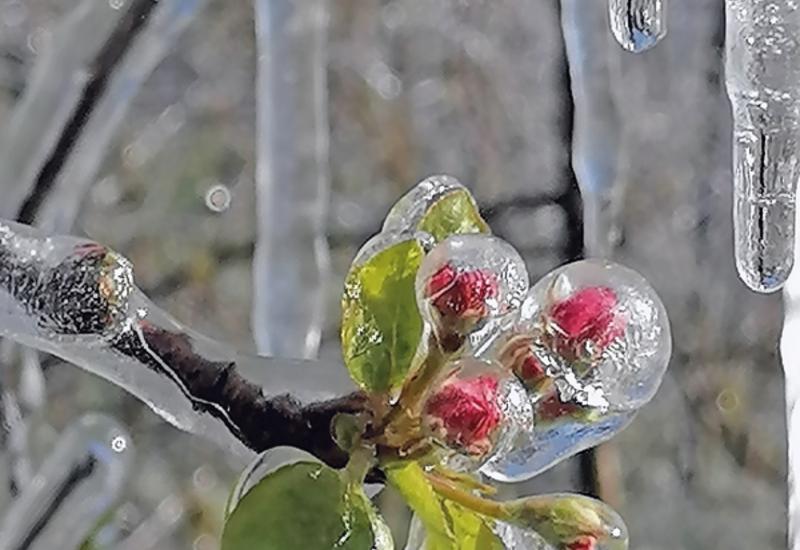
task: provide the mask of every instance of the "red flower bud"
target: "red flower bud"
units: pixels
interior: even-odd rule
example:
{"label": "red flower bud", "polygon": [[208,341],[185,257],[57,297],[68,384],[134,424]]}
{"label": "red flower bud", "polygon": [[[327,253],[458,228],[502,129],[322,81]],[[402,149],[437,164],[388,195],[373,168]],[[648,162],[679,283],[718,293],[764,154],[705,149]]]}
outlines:
{"label": "red flower bud", "polygon": [[574,540],[566,545],[566,550],[597,550],[597,539],[593,536],[586,535],[588,536],[582,536]]}
{"label": "red flower bud", "polygon": [[498,399],[499,381],[492,375],[481,375],[476,377],[463,379],[453,378],[446,381],[428,400],[425,410],[429,426],[446,444],[464,449],[470,454],[479,456],[487,453],[492,447],[491,437],[501,422],[502,413]]}
{"label": "red flower bud", "polygon": [[615,339],[624,333],[624,325],[614,311],[617,304],[617,296],[613,289],[599,286],[584,288],[574,293],[564,300],[558,302],[550,308],[549,316],[552,321],[561,331],[572,347],[580,345],[587,341],[592,341],[599,351],[604,349]]}
{"label": "red flower bud", "polygon": [[[586,344],[591,342],[591,354],[599,354],[617,338],[623,335],[625,328],[625,322],[614,310],[617,305],[617,295],[611,288],[600,286],[582,288],[565,299],[552,304],[545,312],[545,318],[555,329],[554,334],[545,337],[544,344],[568,361],[573,361],[585,353]],[[531,390],[546,378],[546,371],[529,347],[523,359],[516,359],[515,371]]]}
{"label": "red flower bud", "polygon": [[445,264],[427,280],[426,294],[432,301],[433,305],[442,317],[449,318],[478,318],[485,317],[487,313],[486,300],[497,295],[498,291],[498,280],[496,275],[490,271],[480,270],[468,271],[460,273],[450,264]]}

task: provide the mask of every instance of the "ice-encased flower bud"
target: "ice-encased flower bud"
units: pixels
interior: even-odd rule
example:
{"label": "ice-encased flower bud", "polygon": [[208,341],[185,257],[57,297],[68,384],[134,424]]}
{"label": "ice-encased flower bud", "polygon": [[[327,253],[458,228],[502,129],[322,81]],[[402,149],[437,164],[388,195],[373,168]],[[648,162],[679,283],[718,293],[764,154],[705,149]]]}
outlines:
{"label": "ice-encased flower bud", "polygon": [[635,410],[651,399],[658,387],[668,364],[671,351],[671,338],[668,318],[663,304],[653,289],[641,275],[620,265],[600,260],[587,260],[569,264],[552,272],[537,283],[530,291],[520,311],[519,319],[507,338],[497,346],[499,360],[518,375],[529,388],[546,394],[548,387],[556,387],[563,401],[572,401],[585,406],[618,410]]}
{"label": "ice-encased flower bud", "polygon": [[669,361],[671,349],[670,327],[664,306],[648,282],[634,271],[606,261],[587,260],[566,265],[550,273],[532,287],[512,327],[495,342],[488,355],[517,375],[527,388],[534,408],[535,429],[530,436],[530,444],[516,447],[506,454],[497,454],[482,470],[487,475],[500,481],[519,481],[530,478],[569,456],[609,439],[629,424],[638,410],[653,397],[660,384]]}
{"label": "ice-encased flower bud", "polygon": [[532,409],[525,390],[513,375],[498,365],[473,359],[464,359],[446,367],[444,379],[427,394],[423,411],[423,424],[426,432],[442,445],[478,463],[488,460],[494,453],[504,451],[518,443],[518,438],[532,431]]}
{"label": "ice-encased flower bud", "polygon": [[512,246],[498,238],[480,234],[453,235],[436,246],[426,257],[417,274],[417,301],[424,318],[434,329],[441,342],[462,341],[471,335],[497,330],[497,321],[517,309],[521,304],[528,286],[528,276],[524,261]]}

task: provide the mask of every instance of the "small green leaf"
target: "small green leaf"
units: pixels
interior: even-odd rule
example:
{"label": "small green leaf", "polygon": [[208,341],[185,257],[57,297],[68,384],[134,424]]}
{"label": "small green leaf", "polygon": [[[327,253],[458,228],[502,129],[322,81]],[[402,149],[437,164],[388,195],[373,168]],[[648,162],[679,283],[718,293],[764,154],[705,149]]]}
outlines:
{"label": "small green leaf", "polygon": [[459,189],[448,194],[430,207],[421,220],[418,229],[432,235],[438,243],[453,234],[482,233],[491,233],[490,228],[480,214],[477,206],[471,194],[465,189]]}
{"label": "small green leaf", "polygon": [[388,467],[386,471],[388,480],[401,494],[420,519],[426,530],[426,550],[503,550],[505,547],[491,529],[494,520],[483,516],[456,503],[445,499],[435,492],[425,477],[422,467],[418,463],[409,461]]}
{"label": "small green leaf", "polygon": [[309,462],[298,462],[282,467],[266,476],[245,495],[228,518],[222,536],[222,550],[361,550],[375,548],[391,550],[391,544],[385,541],[385,527],[359,486],[348,484],[339,472],[319,463]]}
{"label": "small green leaf", "polygon": [[352,378],[363,389],[375,392],[385,392],[400,385],[410,370],[423,332],[423,322],[417,307],[414,287],[416,274],[424,255],[424,250],[418,240],[412,237],[402,237],[401,239],[352,267],[346,279],[342,307],[343,311],[341,336],[344,360]]}

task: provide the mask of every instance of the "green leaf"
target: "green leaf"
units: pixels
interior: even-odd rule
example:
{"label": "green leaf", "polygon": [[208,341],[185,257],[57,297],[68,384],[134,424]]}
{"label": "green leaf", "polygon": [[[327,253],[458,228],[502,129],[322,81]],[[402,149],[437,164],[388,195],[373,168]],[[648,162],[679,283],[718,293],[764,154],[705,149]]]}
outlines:
{"label": "green leaf", "polygon": [[501,541],[492,531],[493,519],[485,517],[454,502],[445,499],[435,492],[425,477],[422,467],[418,463],[409,461],[386,467],[388,481],[396,488],[419,517],[426,529],[426,550],[501,550],[505,548]]}
{"label": "green leaf", "polygon": [[381,250],[365,261],[354,265],[347,276],[342,304],[343,311],[341,336],[344,360],[351,376],[362,389],[375,392],[386,392],[402,384],[412,365],[423,331],[423,322],[416,303],[415,282],[416,274],[424,255],[423,247],[414,237],[403,237],[403,239]]}
{"label": "green leaf", "polygon": [[438,243],[453,234],[482,233],[491,233],[490,228],[480,214],[477,206],[471,194],[465,189],[460,189],[448,194],[430,207],[421,220],[418,229],[432,235]]}
{"label": "green leaf", "polygon": [[222,536],[222,550],[361,550],[375,548],[382,550],[391,550],[391,539],[385,540],[386,528],[359,486],[348,484],[339,472],[323,464],[311,462],[299,462],[282,467],[266,476],[245,495],[228,518]]}

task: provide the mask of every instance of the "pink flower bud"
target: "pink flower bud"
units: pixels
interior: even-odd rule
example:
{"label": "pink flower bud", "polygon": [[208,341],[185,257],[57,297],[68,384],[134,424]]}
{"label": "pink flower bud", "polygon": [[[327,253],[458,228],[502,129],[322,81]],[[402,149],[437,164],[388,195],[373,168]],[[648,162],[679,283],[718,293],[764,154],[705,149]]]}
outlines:
{"label": "pink flower bud", "polygon": [[[545,311],[543,320],[549,328],[547,337],[552,340],[549,345],[557,353],[569,361],[580,359],[587,359],[587,351],[591,358],[600,354],[616,339],[624,335],[625,329],[625,319],[615,311],[618,303],[616,294],[613,289],[603,286],[592,286],[580,289],[564,299],[550,305]],[[513,368],[529,388],[534,388],[546,379],[546,371],[530,349]]]}
{"label": "pink flower bud", "polygon": [[614,311],[617,304],[617,295],[611,288],[602,286],[581,288],[566,299],[556,303],[550,308],[549,318],[564,335],[568,344],[575,348],[590,340],[600,350],[604,349],[615,339],[624,333],[625,323]]}
{"label": "pink flower bud", "polygon": [[501,423],[502,413],[498,399],[499,382],[495,376],[484,374],[476,377],[461,379],[453,377],[449,379],[428,399],[425,412],[430,429],[443,440],[446,444],[466,450],[468,454],[480,456],[486,454],[492,447],[491,437]]}
{"label": "pink flower bud", "polygon": [[427,280],[426,297],[432,300],[432,304],[439,314],[446,319],[466,319],[477,321],[487,316],[488,312],[486,300],[496,296],[498,292],[498,282],[495,274],[485,270],[464,271],[460,273],[450,264],[445,264]]}

